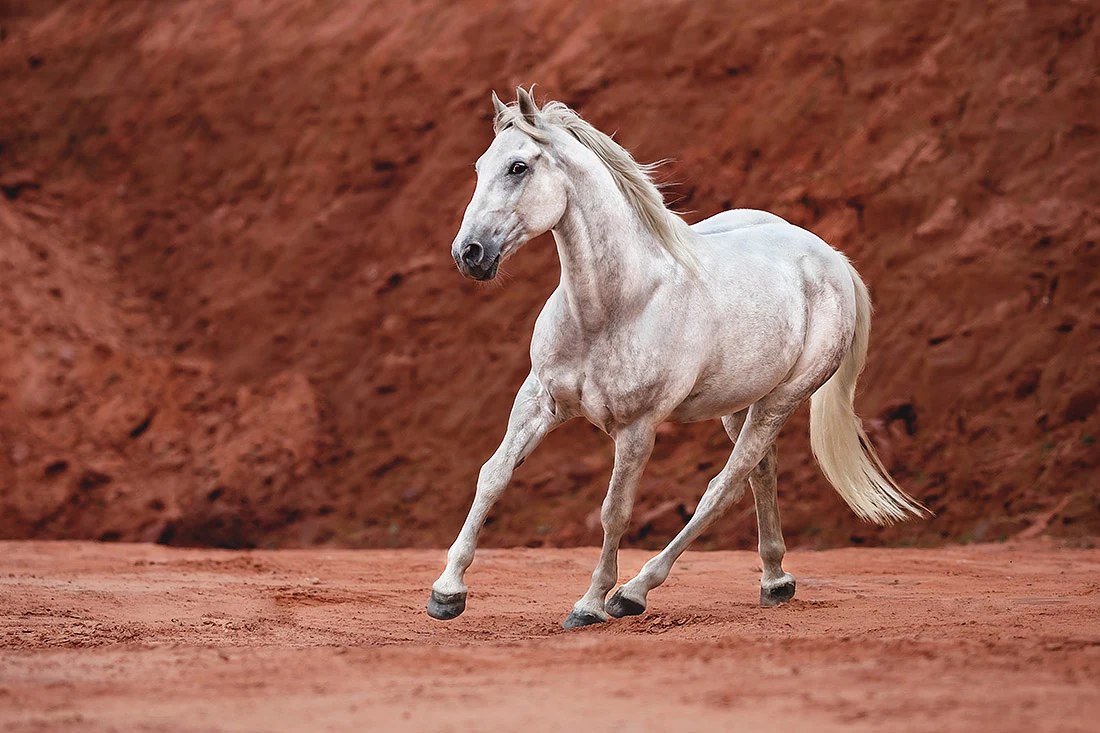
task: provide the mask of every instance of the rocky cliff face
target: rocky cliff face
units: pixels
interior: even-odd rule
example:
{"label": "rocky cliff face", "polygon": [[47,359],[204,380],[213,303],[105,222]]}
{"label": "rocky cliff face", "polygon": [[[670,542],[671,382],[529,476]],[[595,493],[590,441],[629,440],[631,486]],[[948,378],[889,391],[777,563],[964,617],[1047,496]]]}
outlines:
{"label": "rocky cliff face", "polygon": [[[825,484],[810,458],[804,411],[780,439],[780,494],[789,544],[932,543],[1042,533],[1087,537],[1100,533],[1100,208],[1100,29],[1091,3],[634,3],[524,2],[506,8],[437,2],[102,2],[12,3],[0,26],[0,537],[74,537],[257,546],[328,542],[372,546],[441,545],[453,538],[471,498],[477,470],[501,436],[513,393],[527,372],[529,331],[559,272],[551,243],[535,242],[511,262],[502,287],[467,283],[454,272],[448,247],[474,182],[471,164],[491,140],[489,92],[537,82],[536,95],[569,103],[645,160],[669,158],[670,198],[693,221],[728,207],[766,208],[811,229],[850,255],[872,288],[878,310],[858,407],[894,476],[938,513],[935,520],[882,530],[859,523]],[[522,467],[484,532],[486,544],[572,544],[598,541],[598,508],[610,471],[611,445],[595,430],[576,422],[559,431]],[[676,532],[730,449],[719,424],[664,429],[641,492],[630,543],[655,546]],[[703,538],[699,547],[749,547],[756,541],[748,498]]]}

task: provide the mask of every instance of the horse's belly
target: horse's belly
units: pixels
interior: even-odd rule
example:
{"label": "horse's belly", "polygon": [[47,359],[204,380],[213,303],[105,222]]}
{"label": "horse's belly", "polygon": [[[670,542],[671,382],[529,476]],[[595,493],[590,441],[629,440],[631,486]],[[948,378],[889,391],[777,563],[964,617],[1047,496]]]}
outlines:
{"label": "horse's belly", "polygon": [[764,342],[752,343],[750,339],[742,339],[743,348],[733,339],[726,348],[720,348],[711,362],[702,371],[691,391],[671,412],[668,419],[681,422],[691,422],[711,419],[740,412],[771,392],[788,377],[799,355],[797,339],[768,340]]}
{"label": "horse's belly", "polygon": [[745,409],[755,401],[751,399],[731,400],[715,399],[715,395],[706,394],[697,396],[690,396],[677,406],[668,419],[677,422],[695,422],[708,420],[739,412]]}
{"label": "horse's belly", "polygon": [[746,389],[742,388],[728,391],[714,390],[704,390],[691,394],[678,405],[669,416],[670,420],[680,422],[693,422],[712,419],[736,413],[744,410],[769,392],[774,386],[767,387],[751,388]]}

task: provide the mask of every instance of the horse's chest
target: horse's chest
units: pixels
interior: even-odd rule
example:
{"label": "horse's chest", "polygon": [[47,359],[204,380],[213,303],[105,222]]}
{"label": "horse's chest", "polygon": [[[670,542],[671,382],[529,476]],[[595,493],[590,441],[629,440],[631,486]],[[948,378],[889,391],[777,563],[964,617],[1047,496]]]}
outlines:
{"label": "horse's chest", "polygon": [[640,366],[637,360],[628,360],[615,351],[596,347],[567,358],[552,358],[536,365],[536,375],[553,400],[558,410],[565,414],[582,416],[609,433],[651,407],[656,393],[660,391],[655,377]]}

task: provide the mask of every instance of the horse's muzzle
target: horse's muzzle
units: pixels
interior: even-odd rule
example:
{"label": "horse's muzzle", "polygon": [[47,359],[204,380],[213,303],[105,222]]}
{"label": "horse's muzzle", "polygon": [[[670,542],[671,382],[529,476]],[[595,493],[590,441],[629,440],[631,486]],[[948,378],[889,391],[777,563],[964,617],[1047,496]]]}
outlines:
{"label": "horse's muzzle", "polygon": [[484,281],[493,279],[497,273],[501,258],[499,249],[494,252],[477,241],[470,241],[459,247],[454,248],[452,252],[456,264],[463,275],[469,278]]}

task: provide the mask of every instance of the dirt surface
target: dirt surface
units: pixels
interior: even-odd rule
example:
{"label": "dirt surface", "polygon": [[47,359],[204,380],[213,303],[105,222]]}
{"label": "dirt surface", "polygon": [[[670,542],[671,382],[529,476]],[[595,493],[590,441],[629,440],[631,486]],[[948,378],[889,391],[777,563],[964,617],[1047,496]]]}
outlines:
{"label": "dirt surface", "polygon": [[[706,731],[734,729],[944,731],[1095,731],[1100,714],[1100,551],[1056,549],[1048,540],[934,549],[859,549],[791,552],[785,566],[799,578],[796,600],[774,610],[757,607],[759,559],[751,552],[687,553],[666,585],[650,594],[650,613],[566,633],[557,626],[586,586],[598,549],[514,549],[483,552],[468,576],[471,592],[467,614],[451,622],[433,621],[422,611],[429,587],[444,559],[441,551],[219,551],[82,543],[6,543],[0,546],[0,729],[14,731],[90,730],[382,730],[400,728],[441,731],[523,730]],[[648,553],[627,550],[622,561],[623,580],[639,569]]]}
{"label": "dirt surface", "polygon": [[[810,228],[854,258],[878,305],[859,407],[890,470],[938,518],[883,531],[859,523],[825,484],[810,457],[803,411],[780,439],[780,488],[787,538],[794,545],[924,544],[1045,534],[1078,538],[1100,535],[1100,205],[1100,25],[1095,2],[818,2],[521,2],[222,0],[14,0],[0,7],[0,537],[118,539],[235,546],[441,546],[457,533],[480,465],[501,437],[512,396],[528,370],[528,337],[539,309],[559,278],[551,243],[535,242],[515,259],[499,287],[464,282],[454,270],[448,248],[475,180],[471,164],[491,140],[489,92],[538,82],[537,96],[564,100],[646,160],[669,158],[670,196],[692,222],[728,207],[766,208]],[[522,467],[484,532],[486,545],[584,545],[599,542],[598,508],[610,473],[611,445],[594,429],[577,421],[558,432]],[[627,543],[654,548],[679,530],[731,449],[719,425],[710,422],[661,433]],[[749,548],[756,542],[748,503],[709,531],[698,547]]]}

